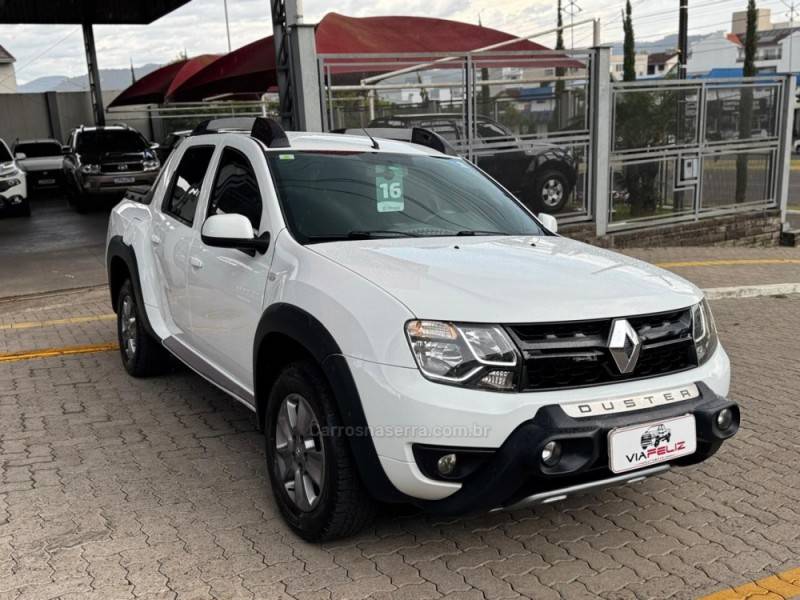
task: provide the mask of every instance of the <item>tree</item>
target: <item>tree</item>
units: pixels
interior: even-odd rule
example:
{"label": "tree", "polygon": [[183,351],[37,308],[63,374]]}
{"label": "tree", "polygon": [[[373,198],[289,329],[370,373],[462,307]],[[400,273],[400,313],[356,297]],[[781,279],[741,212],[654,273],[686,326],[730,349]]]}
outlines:
{"label": "tree", "polygon": [[636,81],[635,54],[635,46],[634,33],[632,21],[632,10],[630,0],[626,0],[626,5],[623,26],[624,33],[623,56],[623,81]]}
{"label": "tree", "polygon": [[[748,0],[746,29],[744,45],[744,52],[743,75],[748,78],[756,75],[755,59],[757,43],[757,11],[755,0]],[[739,139],[747,139],[751,137],[753,110],[753,92],[751,87],[742,87],[740,90]],[[746,195],[748,179],[748,156],[745,152],[737,155],[735,202],[740,203],[746,201]]]}

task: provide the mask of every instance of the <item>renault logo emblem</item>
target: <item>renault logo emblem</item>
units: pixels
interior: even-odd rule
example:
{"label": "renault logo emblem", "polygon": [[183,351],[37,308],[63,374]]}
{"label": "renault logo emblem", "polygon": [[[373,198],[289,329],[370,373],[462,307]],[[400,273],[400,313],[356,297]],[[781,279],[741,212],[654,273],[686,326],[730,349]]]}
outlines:
{"label": "renault logo emblem", "polygon": [[621,374],[625,374],[633,372],[637,364],[641,348],[641,342],[635,330],[626,319],[615,319],[612,324],[608,345],[612,357]]}

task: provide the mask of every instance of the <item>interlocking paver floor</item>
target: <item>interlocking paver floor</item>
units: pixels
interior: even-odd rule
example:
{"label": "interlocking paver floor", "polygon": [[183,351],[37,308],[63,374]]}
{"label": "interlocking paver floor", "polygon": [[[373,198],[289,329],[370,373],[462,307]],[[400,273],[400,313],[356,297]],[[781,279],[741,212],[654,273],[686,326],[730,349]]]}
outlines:
{"label": "interlocking paver floor", "polygon": [[[692,598],[800,566],[800,397],[800,297],[718,300],[712,306],[734,366],[733,397],[743,405],[743,430],[707,463],[625,488],[607,490],[538,509],[444,520],[404,507],[388,507],[373,526],[354,538],[315,547],[299,540],[284,527],[271,497],[263,459],[263,441],[248,411],[190,372],[181,369],[160,378],[139,381],[126,376],[115,351],[0,363],[0,600],[30,598],[225,598],[460,598],[482,600],[509,598]],[[110,311],[104,289],[0,305],[0,325],[105,314]],[[96,321],[0,331],[0,353],[78,343],[100,343],[114,340],[114,321]]]}

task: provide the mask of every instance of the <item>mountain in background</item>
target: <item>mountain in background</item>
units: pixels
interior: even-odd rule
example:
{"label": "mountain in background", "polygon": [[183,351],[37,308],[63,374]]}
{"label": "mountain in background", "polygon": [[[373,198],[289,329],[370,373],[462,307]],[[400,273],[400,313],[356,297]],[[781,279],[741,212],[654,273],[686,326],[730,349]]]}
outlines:
{"label": "mountain in background", "polygon": [[[89,89],[87,74],[75,77],[57,76],[40,77],[25,84],[18,84],[18,91],[22,93],[38,93],[50,91],[65,92],[85,91]],[[121,91],[131,85],[132,81],[130,68],[123,68],[119,69],[100,69],[101,88],[105,91]],[[160,65],[148,64],[134,69],[137,80],[160,67]]]}
{"label": "mountain in background", "polygon": [[[670,34],[658,40],[652,41],[642,41],[636,40],[636,49],[637,53],[644,52],[650,54],[658,52],[665,52],[677,49],[678,45],[678,38],[677,34]],[[692,35],[687,36],[689,48],[693,43],[712,35],[720,36],[724,34],[723,30],[718,32]],[[613,55],[623,55],[623,42],[619,41],[611,44]]]}

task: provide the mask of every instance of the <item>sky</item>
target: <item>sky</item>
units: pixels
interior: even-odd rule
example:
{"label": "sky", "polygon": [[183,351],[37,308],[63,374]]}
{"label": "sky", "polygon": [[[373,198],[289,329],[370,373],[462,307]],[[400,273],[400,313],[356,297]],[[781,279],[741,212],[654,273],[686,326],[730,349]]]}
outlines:
{"label": "sky", "polygon": [[[227,51],[223,0],[192,0],[186,5],[148,26],[97,26],[95,30],[99,67],[118,68],[151,63],[165,64],[186,50],[189,56],[206,53],[223,53]],[[332,10],[350,16],[365,16],[398,14],[447,18],[472,23],[480,21],[485,25],[523,37],[555,27],[557,0],[347,0],[303,0],[305,22],[315,23]],[[0,43],[16,57],[17,81],[22,84],[42,76],[56,75],[77,76],[87,72],[80,27],[62,26],[0,25]],[[270,34],[269,0],[228,0],[232,47],[236,48]],[[673,0],[667,5],[661,0],[632,0],[636,37],[640,40],[654,41],[677,30],[677,0]],[[729,31],[731,11],[746,9],[746,0],[690,0],[689,34]],[[578,5],[574,21],[601,18],[602,43],[611,43],[622,39],[621,12],[624,0],[574,0]],[[774,21],[788,20],[787,10],[780,0],[757,0],[758,7],[771,8]],[[575,48],[592,45],[592,29],[590,24],[574,29]],[[536,40],[552,47],[555,38],[546,36]],[[568,31],[564,37],[568,48],[572,42]],[[562,0],[566,8],[571,0]]]}

